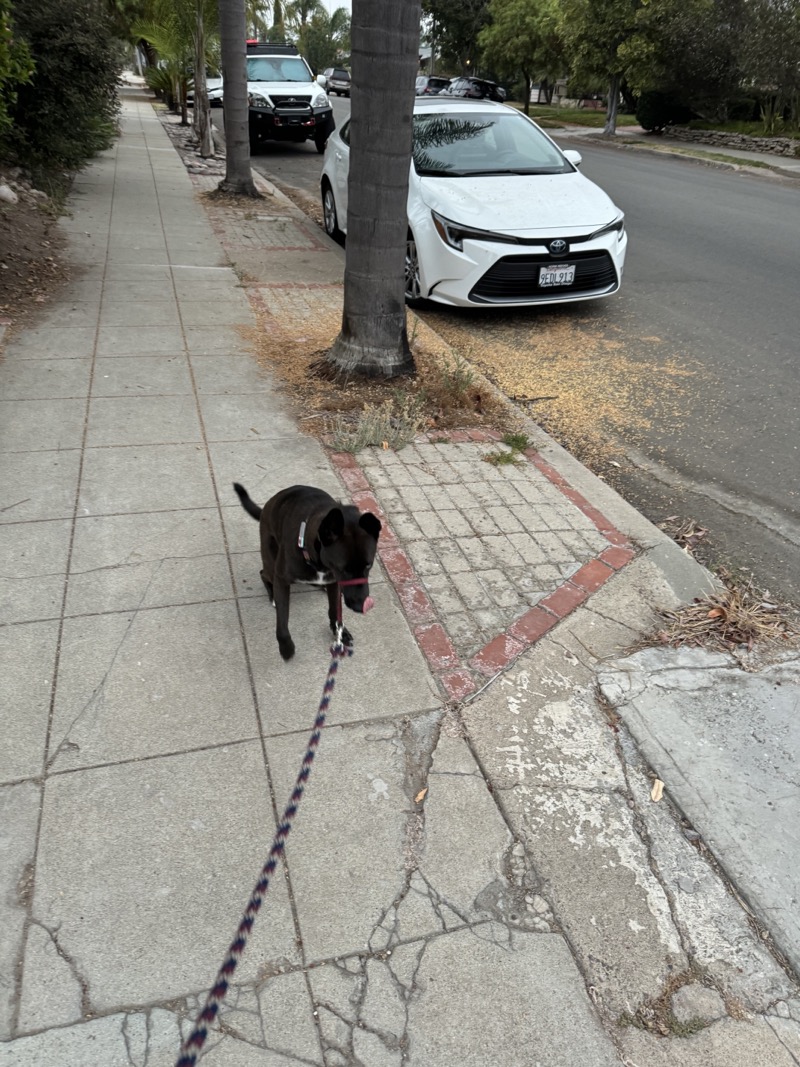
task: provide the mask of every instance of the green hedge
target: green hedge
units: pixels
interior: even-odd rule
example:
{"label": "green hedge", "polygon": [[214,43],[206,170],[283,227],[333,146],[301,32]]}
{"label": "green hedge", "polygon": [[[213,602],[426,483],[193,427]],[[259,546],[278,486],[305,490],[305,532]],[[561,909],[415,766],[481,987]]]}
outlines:
{"label": "green hedge", "polygon": [[15,32],[26,44],[34,63],[34,70],[29,82],[18,87],[16,101],[8,108],[14,128],[5,135],[4,154],[12,156],[35,174],[78,169],[97,152],[109,146],[115,134],[118,109],[117,86],[124,53],[124,45],[113,36],[106,10],[92,0],[25,0],[13,10]]}

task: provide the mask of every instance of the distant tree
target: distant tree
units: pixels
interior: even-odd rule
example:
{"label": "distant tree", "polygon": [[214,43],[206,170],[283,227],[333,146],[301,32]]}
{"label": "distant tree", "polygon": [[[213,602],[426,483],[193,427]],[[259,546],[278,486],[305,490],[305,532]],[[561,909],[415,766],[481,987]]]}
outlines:
{"label": "distant tree", "polygon": [[336,63],[339,54],[350,55],[350,13],[345,7],[339,7],[329,15],[326,11],[318,12],[311,16],[310,21],[300,28],[298,35],[298,47],[314,71],[318,72]]}
{"label": "distant tree", "polygon": [[420,23],[420,0],[352,0],[352,71],[354,86],[351,111],[346,258],[342,328],[328,356],[339,372],[391,377],[413,370],[414,365],[407,334],[405,300],[405,274],[408,243],[407,195],[411,157],[414,78],[418,63]]}
{"label": "distant tree", "polygon": [[271,5],[260,0],[245,0],[245,13],[246,25],[245,38],[250,37],[257,40],[267,40],[270,25],[269,14]]}
{"label": "distant tree", "polygon": [[573,77],[580,81],[589,82],[602,78],[607,86],[608,100],[604,133],[611,136],[615,133],[621,84],[629,63],[624,46],[636,34],[638,27],[638,14],[646,0],[561,0],[561,32]]}
{"label": "distant tree", "polygon": [[437,51],[444,57],[456,63],[465,74],[475,69],[478,36],[481,30],[489,21],[489,0],[423,0],[423,12],[435,21]]}
{"label": "distant tree", "polygon": [[195,61],[193,40],[194,0],[178,0],[174,3],[169,0],[154,0],[149,7],[147,18],[135,22],[132,28],[132,35],[136,38],[146,41],[155,54],[155,64],[145,72],[145,77],[151,88],[162,87],[166,75],[170,84],[170,96],[176,109],[180,111],[182,125],[189,125],[187,97]]}
{"label": "distant tree", "polygon": [[490,0],[489,7],[490,22],[480,33],[478,39],[485,60],[502,77],[510,80],[521,73],[525,83],[524,112],[529,113],[531,86],[534,79],[554,81],[564,70],[565,63],[562,41],[559,33],[557,0]]}
{"label": "distant tree", "polygon": [[246,12],[244,0],[219,0],[219,19],[222,69],[223,75],[223,100],[226,154],[226,174],[218,190],[234,195],[256,197],[260,195],[254,183],[250,163],[250,152],[245,41]]}
{"label": "distant tree", "polygon": [[742,37],[741,56],[743,71],[759,102],[765,132],[772,133],[782,127],[797,130],[800,123],[800,0],[749,0],[746,9],[746,27]]}
{"label": "distant tree", "polygon": [[637,11],[636,30],[620,48],[620,56],[625,65],[627,81],[637,93],[655,91],[664,100],[714,120],[726,120],[728,103],[740,95],[743,76],[740,54],[745,35],[746,10],[752,6],[749,0],[679,0],[650,0]]}
{"label": "distant tree", "polygon": [[269,36],[268,38],[271,43],[281,44],[286,42],[286,35],[284,11],[282,0],[273,0],[272,10],[273,12],[273,21],[269,31]]}

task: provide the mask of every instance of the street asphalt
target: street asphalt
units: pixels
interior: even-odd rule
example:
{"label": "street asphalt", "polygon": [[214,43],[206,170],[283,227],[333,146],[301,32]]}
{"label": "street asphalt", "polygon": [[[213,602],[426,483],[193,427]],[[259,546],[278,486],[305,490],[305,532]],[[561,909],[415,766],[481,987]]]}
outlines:
{"label": "street asphalt", "polygon": [[491,431],[422,435],[401,451],[333,452],[301,432],[298,414],[251,346],[255,323],[276,347],[341,308],[344,253],[266,181],[263,213],[208,206],[197,196],[219,179],[177,154],[146,92],[126,88],[120,139],[77,177],[64,227],[73,276],[29,328],[8,330],[0,371],[0,613],[5,742],[0,760],[0,976],[0,1067],[166,1067],[173,1064],[234,934],[298,771],[330,657],[324,599],[313,588],[292,594],[293,661],[280,660],[259,569],[256,526],[238,505],[230,484],[240,480],[259,503],[291,483],[309,483],[378,513],[384,523],[370,615],[348,618],[355,654],[343,663],[296,823],[202,1061],[219,1067],[485,1067],[612,1067],[795,1067],[800,1060],[798,768],[797,661],[786,654],[757,660],[654,647],[630,652],[658,627],[658,615],[711,591],[713,577],[531,422],[531,447],[518,464],[491,466],[483,457],[503,446]]}

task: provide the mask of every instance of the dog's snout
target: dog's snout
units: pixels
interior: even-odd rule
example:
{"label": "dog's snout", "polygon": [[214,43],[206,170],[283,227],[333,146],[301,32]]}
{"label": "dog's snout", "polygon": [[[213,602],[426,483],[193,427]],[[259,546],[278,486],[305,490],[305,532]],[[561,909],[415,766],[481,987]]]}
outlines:
{"label": "dog's snout", "polygon": [[344,601],[348,608],[356,613],[364,614],[374,606],[374,599],[370,596],[368,585],[366,584],[354,587],[352,591],[348,589],[344,594]]}

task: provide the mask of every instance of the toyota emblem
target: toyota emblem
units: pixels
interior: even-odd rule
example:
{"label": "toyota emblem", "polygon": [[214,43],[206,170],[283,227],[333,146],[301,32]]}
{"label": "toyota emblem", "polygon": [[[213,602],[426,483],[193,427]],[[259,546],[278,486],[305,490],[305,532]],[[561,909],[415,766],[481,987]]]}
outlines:
{"label": "toyota emblem", "polygon": [[555,239],[549,243],[549,250],[552,255],[556,256],[560,256],[568,251],[568,246],[566,241],[562,239]]}

